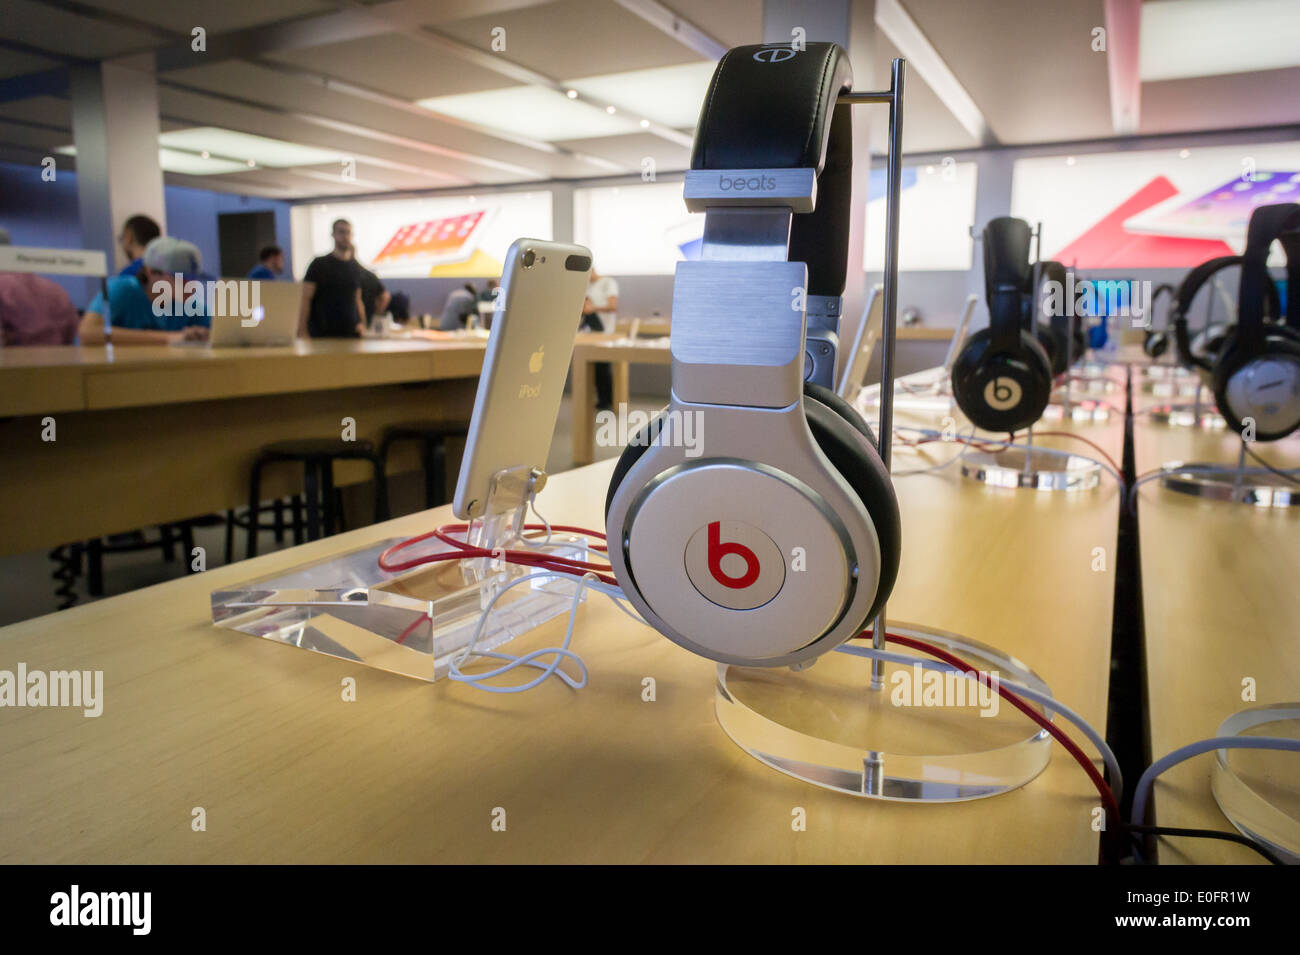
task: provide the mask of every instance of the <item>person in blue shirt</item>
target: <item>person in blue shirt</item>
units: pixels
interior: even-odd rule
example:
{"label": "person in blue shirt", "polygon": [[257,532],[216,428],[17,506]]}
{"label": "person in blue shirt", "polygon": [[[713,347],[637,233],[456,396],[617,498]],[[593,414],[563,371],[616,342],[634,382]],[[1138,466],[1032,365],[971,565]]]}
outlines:
{"label": "person in blue shirt", "polygon": [[259,255],[259,264],[248,273],[247,278],[253,280],[276,280],[284,271],[285,265],[284,252],[279,246],[271,245],[262,249]]}
{"label": "person in blue shirt", "polygon": [[141,257],[146,246],[154,239],[161,235],[161,230],[157,222],[145,215],[135,215],[126,220],[118,239],[119,245],[129,262],[118,274],[123,277],[138,275],[142,267]]}
{"label": "person in blue shirt", "polygon": [[[185,294],[187,281],[204,281],[207,277],[201,270],[201,254],[192,243],[170,237],[157,237],[143,249],[141,270],[136,276],[117,276],[107,282],[110,338],[114,344],[167,344],[181,340],[206,340],[210,323],[204,292]],[[88,306],[80,324],[79,338],[82,345],[103,344],[107,339],[104,316],[105,303],[102,291]]]}

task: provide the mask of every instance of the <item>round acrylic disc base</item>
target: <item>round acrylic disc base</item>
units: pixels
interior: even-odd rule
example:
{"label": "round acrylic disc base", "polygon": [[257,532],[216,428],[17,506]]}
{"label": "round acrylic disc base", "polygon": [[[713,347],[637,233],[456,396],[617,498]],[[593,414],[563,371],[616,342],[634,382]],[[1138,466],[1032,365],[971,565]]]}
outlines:
{"label": "round acrylic disc base", "polygon": [[1058,391],[1051,399],[1044,411],[1041,420],[1047,422],[1071,421],[1076,424],[1103,424],[1109,421],[1111,416],[1111,406],[1107,403],[1075,395],[1067,402],[1064,395]]}
{"label": "round acrylic disc base", "polygon": [[1192,428],[1206,430],[1222,430],[1227,427],[1225,420],[1213,407],[1203,404],[1198,407],[1195,403],[1160,404],[1149,410],[1148,417],[1153,423],[1176,428]]}
{"label": "round acrylic disc base", "polygon": [[1072,491],[1093,489],[1100,484],[1101,466],[1095,462],[1081,456],[1050,454],[1041,449],[1025,448],[1010,448],[995,452],[971,451],[961,458],[961,473],[965,478],[996,487],[1013,488],[1027,488],[1042,491]]}
{"label": "round acrylic disc base", "polygon": [[[1295,753],[1237,749],[1216,751],[1210,786],[1223,815],[1244,835],[1267,846],[1290,864],[1300,864],[1300,760]],[[1258,706],[1236,713],[1220,726],[1218,736],[1268,735],[1295,738],[1300,737],[1300,703]]]}
{"label": "round acrylic disc base", "polygon": [[[738,746],[773,769],[821,787],[863,797],[902,801],[957,802],[999,795],[1026,784],[1041,772],[1049,760],[1051,739],[990,688],[968,678],[901,664],[884,663],[882,688],[871,690],[872,660],[842,652],[830,652],[802,671],[718,665],[716,713],[720,726]],[[990,647],[955,635],[912,626],[894,625],[889,630],[933,643],[1007,682],[1018,682],[1047,693],[1046,684],[1023,663]]]}
{"label": "round acrylic disc base", "polygon": [[1300,506],[1300,486],[1282,476],[1255,469],[1243,473],[1229,467],[1179,463],[1165,465],[1160,482],[1163,487],[1171,491],[1215,501],[1242,503],[1264,508],[1286,508]]}

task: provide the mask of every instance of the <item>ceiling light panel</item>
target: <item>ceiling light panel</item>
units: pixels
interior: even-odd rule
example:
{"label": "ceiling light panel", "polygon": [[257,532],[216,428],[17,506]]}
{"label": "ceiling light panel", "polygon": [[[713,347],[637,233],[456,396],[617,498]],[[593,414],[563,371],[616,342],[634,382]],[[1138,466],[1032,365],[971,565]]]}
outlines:
{"label": "ceiling light panel", "polygon": [[341,157],[340,151],[322,149],[214,127],[197,127],[161,133],[159,139],[160,145],[195,153],[206,151],[216,156],[253,162],[260,166],[275,167],[288,167],[338,162]]}
{"label": "ceiling light panel", "polygon": [[545,141],[553,141],[615,135],[639,130],[635,119],[618,113],[612,115],[599,108],[567,97],[559,91],[537,86],[519,86],[502,89],[419,100],[418,105],[435,112],[512,134]]}
{"label": "ceiling light panel", "polygon": [[1251,72],[1300,66],[1300,5],[1293,0],[1166,0],[1141,4],[1140,77],[1144,82]]}
{"label": "ceiling light panel", "polygon": [[694,128],[715,67],[713,62],[702,62],[566,80],[565,85],[594,100],[614,105],[638,119],[643,117],[661,125],[676,128]]}

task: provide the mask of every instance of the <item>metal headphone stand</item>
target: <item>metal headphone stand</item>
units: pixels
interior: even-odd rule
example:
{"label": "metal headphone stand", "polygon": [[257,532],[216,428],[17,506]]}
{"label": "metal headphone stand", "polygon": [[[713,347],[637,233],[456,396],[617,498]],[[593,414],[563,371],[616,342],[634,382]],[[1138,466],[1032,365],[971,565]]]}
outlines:
{"label": "metal headphone stand", "polygon": [[[935,678],[974,698],[990,688],[965,676],[943,671],[943,665],[891,662],[863,655],[885,653],[886,614],[883,608],[872,624],[870,650],[859,638],[801,668],[771,669],[718,665],[715,710],[720,726],[736,744],[770,768],[821,787],[866,798],[913,802],[955,802],[1002,794],[1028,783],[1048,765],[1050,737],[1036,728],[1030,733],[1018,713],[999,714],[995,689],[989,699],[994,712],[927,703]],[[890,106],[890,145],[887,163],[887,215],[881,381],[892,385],[897,322],[899,208],[901,173],[901,138],[905,60],[894,59],[889,91],[843,93],[838,102],[884,104]],[[1017,658],[968,638],[927,628],[896,624],[891,630],[938,645],[985,671],[1050,694],[1045,682]],[[879,453],[887,471],[891,463],[894,387],[882,387],[879,408]],[[954,742],[954,719],[962,725]]]}

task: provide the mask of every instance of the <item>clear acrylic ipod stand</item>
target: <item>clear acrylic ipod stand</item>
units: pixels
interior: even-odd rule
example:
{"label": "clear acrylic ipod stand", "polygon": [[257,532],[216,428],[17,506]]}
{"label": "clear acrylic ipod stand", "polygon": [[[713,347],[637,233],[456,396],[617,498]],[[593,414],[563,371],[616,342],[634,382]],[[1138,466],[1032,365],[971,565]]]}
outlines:
{"label": "clear acrylic ipod stand", "polygon": [[1265,509],[1282,509],[1300,506],[1300,488],[1284,475],[1271,472],[1263,468],[1246,467],[1246,446],[1243,441],[1236,467],[1210,463],[1169,462],[1162,466],[1161,486],[1175,492],[1214,501],[1246,504]]}
{"label": "clear acrylic ipod stand", "polygon": [[[818,786],[866,798],[926,802],[964,801],[1005,793],[1032,780],[1048,763],[1050,737],[1008,705],[986,684],[982,701],[975,680],[953,673],[946,673],[936,706],[933,681],[937,671],[861,657],[845,650],[866,647],[885,649],[886,615],[883,608],[872,623],[870,643],[857,640],[800,668],[758,668],[718,665],[714,709],[720,726],[740,748],[773,769]],[[898,221],[901,175],[902,111],[905,61],[894,59],[889,91],[843,93],[839,102],[890,105],[890,141],[886,171],[887,214],[881,382],[893,382],[898,294]],[[950,633],[913,626],[892,629],[938,645],[977,668],[1048,693],[1047,685],[1023,663],[993,648]],[[896,387],[880,389],[878,433],[881,461],[889,471],[892,454],[893,415]]]}
{"label": "clear acrylic ipod stand", "polygon": [[[1267,750],[1221,749],[1216,752],[1211,778],[1211,787],[1215,800],[1228,820],[1244,835],[1267,846],[1291,865],[1300,864],[1300,763],[1295,754]],[[1256,735],[1257,730],[1266,736],[1300,737],[1300,703],[1260,705],[1235,713],[1221,724],[1216,736],[1224,737]]]}
{"label": "clear acrylic ipod stand", "polygon": [[[510,582],[531,572],[530,568],[494,558],[450,558],[391,573],[380,568],[379,555],[405,539],[395,538],[211,593],[213,623],[229,629],[427,681],[444,677],[449,661],[473,640],[475,650],[492,650],[572,608],[576,579],[537,580],[505,589]],[[543,472],[524,467],[502,470],[492,477],[483,516],[469,523],[467,542],[490,551],[512,547],[583,560],[590,557],[586,539],[553,533],[546,542],[520,540],[530,502],[546,481]],[[457,553],[455,548],[435,538],[401,549],[394,562]],[[482,619],[495,597],[490,614]]]}

